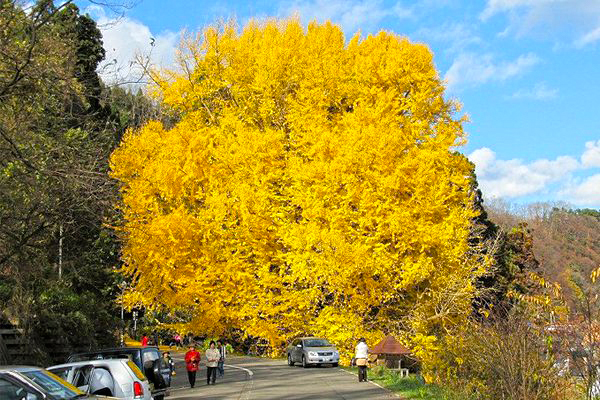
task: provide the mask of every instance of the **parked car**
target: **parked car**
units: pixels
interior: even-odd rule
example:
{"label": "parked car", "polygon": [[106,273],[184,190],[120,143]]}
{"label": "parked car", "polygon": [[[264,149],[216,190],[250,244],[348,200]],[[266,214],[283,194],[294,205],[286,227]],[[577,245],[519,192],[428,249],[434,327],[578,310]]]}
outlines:
{"label": "parked car", "polygon": [[158,347],[151,346],[145,347],[134,347],[112,348],[84,353],[73,354],[68,358],[67,363],[95,360],[118,359],[127,359],[132,361],[142,372],[149,381],[151,390],[152,398],[157,400],[161,400],[168,395],[168,389],[171,384],[171,372],[169,366],[163,358]]}
{"label": "parked car", "polygon": [[304,337],[293,340],[287,349],[287,355],[288,365],[292,366],[296,363],[301,363],[304,368],[310,365],[332,364],[336,368],[339,363],[339,353],[333,344],[331,344],[327,339],[312,337]]}
{"label": "parked car", "polygon": [[132,400],[137,399],[152,400],[151,389],[148,380],[133,361],[126,359],[107,359],[101,360],[83,361],[53,366],[46,369],[85,392],[109,395],[121,399],[125,399]]}
{"label": "parked car", "polygon": [[61,400],[84,399],[108,399],[107,397],[88,394],[82,391],[48,371],[44,369],[36,367],[20,366],[2,366],[0,369],[0,399],[5,400]]}

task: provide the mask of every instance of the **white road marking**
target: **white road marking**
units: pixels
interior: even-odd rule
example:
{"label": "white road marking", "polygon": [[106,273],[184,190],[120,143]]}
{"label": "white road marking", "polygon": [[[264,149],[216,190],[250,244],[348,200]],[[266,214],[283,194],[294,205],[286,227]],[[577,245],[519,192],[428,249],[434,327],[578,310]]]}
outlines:
{"label": "white road marking", "polygon": [[[394,396],[396,397],[400,397],[399,395],[384,387],[373,381],[369,379],[367,379],[367,382],[372,384],[390,393]],[[340,368],[340,370],[357,377],[357,375],[352,372],[345,370],[347,369]]]}
{"label": "white road marking", "polygon": [[249,369],[242,367],[231,365],[224,364],[225,368],[226,367],[243,370],[249,375],[249,377],[253,378],[254,372]]}

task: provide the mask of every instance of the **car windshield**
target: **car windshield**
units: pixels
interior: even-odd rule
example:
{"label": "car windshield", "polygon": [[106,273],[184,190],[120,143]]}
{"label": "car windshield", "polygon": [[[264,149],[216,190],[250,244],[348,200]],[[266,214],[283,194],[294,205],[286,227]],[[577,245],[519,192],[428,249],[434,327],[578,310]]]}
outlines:
{"label": "car windshield", "polygon": [[308,340],[304,340],[304,346],[307,347],[331,347],[333,346],[328,340],[324,339],[306,339]]}
{"label": "car windshield", "polygon": [[44,370],[35,370],[22,373],[27,377],[41,387],[46,392],[56,399],[74,399],[85,394],[85,393],[60,378],[52,373]]}

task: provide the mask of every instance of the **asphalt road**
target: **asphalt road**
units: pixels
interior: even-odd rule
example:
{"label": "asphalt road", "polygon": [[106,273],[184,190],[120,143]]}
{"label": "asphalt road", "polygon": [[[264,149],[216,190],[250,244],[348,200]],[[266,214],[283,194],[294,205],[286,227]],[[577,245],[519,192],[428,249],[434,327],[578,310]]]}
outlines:
{"label": "asphalt road", "polygon": [[174,353],[176,375],[173,379],[169,399],[207,399],[218,400],[233,399],[246,400],[250,399],[265,400],[277,399],[298,400],[318,399],[323,400],[343,399],[347,400],[372,399],[398,399],[394,395],[370,382],[358,382],[357,377],[339,368],[327,367],[313,367],[305,369],[299,366],[289,367],[285,360],[276,360],[248,357],[229,357],[226,363],[224,378],[218,379],[216,385],[206,386],[206,368],[203,364],[197,374],[195,389],[190,389],[182,353]]}

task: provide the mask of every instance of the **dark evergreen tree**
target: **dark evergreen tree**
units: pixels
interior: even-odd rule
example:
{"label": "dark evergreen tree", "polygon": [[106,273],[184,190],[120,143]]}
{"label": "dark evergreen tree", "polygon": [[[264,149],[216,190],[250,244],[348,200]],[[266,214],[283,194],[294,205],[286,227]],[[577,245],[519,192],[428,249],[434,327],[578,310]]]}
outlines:
{"label": "dark evergreen tree", "polygon": [[[0,299],[3,317],[24,328],[40,363],[50,362],[48,343],[59,342],[64,351],[114,344],[119,325],[116,299],[119,293],[117,284],[121,279],[115,271],[119,264],[119,243],[111,227],[119,217],[113,209],[118,192],[115,182],[108,176],[110,155],[127,127],[140,123],[148,114],[135,110],[139,103],[147,104],[140,109],[151,109],[152,103],[143,96],[139,97],[123,91],[124,104],[112,104],[116,99],[100,80],[96,69],[105,56],[101,34],[93,20],[70,2],[55,5],[52,1],[40,1],[27,13],[14,1],[0,2],[0,52],[8,57],[0,58]],[[131,112],[134,118],[121,118]]]}
{"label": "dark evergreen tree", "polygon": [[526,223],[522,223],[507,232],[490,220],[484,206],[483,194],[479,188],[473,165],[472,180],[472,188],[474,195],[474,206],[479,212],[478,217],[473,220],[473,229],[470,241],[472,246],[484,246],[484,253],[493,258],[494,264],[489,272],[478,280],[480,295],[474,302],[474,315],[479,318],[484,310],[488,314],[491,310],[497,317],[504,317],[512,307],[514,302],[508,295],[510,291],[525,294],[529,289],[527,272],[537,272],[539,265],[533,251],[533,237]]}

